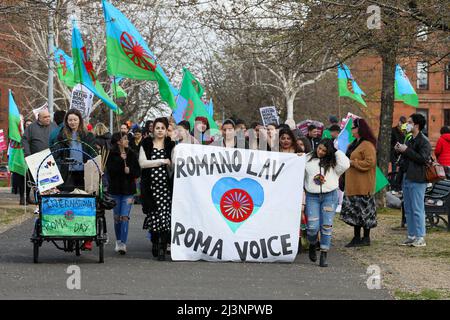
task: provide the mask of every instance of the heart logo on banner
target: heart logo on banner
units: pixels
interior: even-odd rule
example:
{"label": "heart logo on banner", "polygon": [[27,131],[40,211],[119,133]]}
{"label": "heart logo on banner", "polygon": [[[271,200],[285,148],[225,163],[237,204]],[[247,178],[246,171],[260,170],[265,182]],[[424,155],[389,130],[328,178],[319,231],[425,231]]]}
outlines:
{"label": "heart logo on banner", "polygon": [[233,178],[226,177],[218,180],[212,189],[212,193],[211,194],[214,205],[219,213],[224,219],[234,234],[240,226],[252,216],[258,212],[264,201],[264,191],[261,185],[253,179],[246,178],[239,181]]}

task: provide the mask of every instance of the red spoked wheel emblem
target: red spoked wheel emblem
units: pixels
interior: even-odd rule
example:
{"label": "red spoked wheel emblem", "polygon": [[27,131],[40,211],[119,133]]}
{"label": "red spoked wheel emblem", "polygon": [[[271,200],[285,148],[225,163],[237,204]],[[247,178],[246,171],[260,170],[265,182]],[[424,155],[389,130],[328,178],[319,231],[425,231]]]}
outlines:
{"label": "red spoked wheel emblem", "polygon": [[154,60],[138,42],[127,32],[123,32],[120,38],[120,43],[122,48],[124,52],[131,61],[137,66],[142,69],[147,70],[155,71],[156,67]]}
{"label": "red spoked wheel emblem", "polygon": [[60,62],[62,69],[63,76],[65,76],[67,72],[67,66],[65,58],[61,55],[60,58]]}
{"label": "red spoked wheel emblem", "polygon": [[192,100],[190,98],[188,101],[188,104],[184,112],[183,117],[184,120],[188,120],[189,121],[192,116],[194,108],[194,105]]}
{"label": "red spoked wheel emblem", "polygon": [[347,86],[348,90],[352,93],[354,93],[353,86],[352,82],[354,81],[352,79],[348,79],[347,82]]}
{"label": "red spoked wheel emblem", "polygon": [[74,219],[74,212],[71,210],[69,210],[65,212],[64,217],[65,215],[66,220],[70,220],[69,221]]}
{"label": "red spoked wheel emblem", "polygon": [[224,193],[220,201],[220,209],[223,216],[228,220],[232,222],[239,223],[244,221],[249,218],[254,208],[254,204],[252,199],[248,193],[244,190],[240,189],[232,189]]}

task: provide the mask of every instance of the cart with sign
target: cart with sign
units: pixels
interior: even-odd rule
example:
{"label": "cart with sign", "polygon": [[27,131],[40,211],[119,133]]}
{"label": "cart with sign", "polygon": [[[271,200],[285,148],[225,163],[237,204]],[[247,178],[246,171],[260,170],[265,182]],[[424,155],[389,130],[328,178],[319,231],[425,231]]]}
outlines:
{"label": "cart with sign", "polygon": [[[102,191],[101,172],[99,165],[92,156],[81,150],[69,148],[59,148],[47,155],[38,167],[36,175],[36,184],[38,204],[38,209],[35,213],[38,215],[35,219],[34,229],[31,239],[33,246],[33,259],[34,263],[38,263],[39,259],[39,250],[44,242],[52,242],[57,248],[66,252],[75,252],[76,256],[80,256],[85,244],[89,242],[96,243],[98,250],[98,259],[99,263],[104,263],[104,245],[107,240],[105,214],[105,209],[111,209],[114,205],[110,199],[106,199]],[[55,161],[52,155],[65,150],[79,152],[83,153],[87,158],[92,160],[96,167],[99,175],[99,186],[97,191],[90,194],[58,193],[49,194],[49,191],[44,191],[43,185],[47,183],[51,183],[56,176],[51,176],[45,179],[39,178],[40,172],[43,168],[57,164],[58,166],[65,165],[74,165],[75,161],[72,158]],[[51,159],[56,162],[52,164],[52,162],[47,159]]]}

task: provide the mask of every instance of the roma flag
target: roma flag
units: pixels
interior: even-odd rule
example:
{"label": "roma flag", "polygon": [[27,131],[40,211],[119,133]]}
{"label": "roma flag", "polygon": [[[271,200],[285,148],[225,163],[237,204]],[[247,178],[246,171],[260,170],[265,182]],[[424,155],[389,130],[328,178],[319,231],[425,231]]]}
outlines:
{"label": "roma flag", "polygon": [[155,55],[149,48],[144,40],[133,24],[116,8],[108,2],[103,0],[103,8],[106,27],[107,49],[107,71],[110,76],[123,77],[132,79],[143,80],[157,81],[161,98],[164,101],[173,109],[177,107],[175,98],[178,94],[177,90],[172,86],[168,78],[161,67],[157,62]]}
{"label": "roma flag", "polygon": [[344,64],[338,65],[338,82],[339,96],[343,96],[348,97],[354,100],[367,107],[366,103],[362,97],[365,94],[360,88],[357,84],[352,75],[349,68]]}
{"label": "roma flag", "polygon": [[88,51],[83,42],[80,31],[77,26],[75,21],[73,21],[72,38],[72,52],[74,63],[74,82],[82,84],[105,103],[108,107],[118,114],[123,113],[120,109],[109,96],[108,96],[100,82],[94,69],[93,64],[89,56]]}
{"label": "roma flag", "polygon": [[59,79],[65,83],[69,88],[73,88],[76,84],[74,80],[74,70],[73,59],[65,53],[62,49],[55,47],[54,50],[54,58]]}
{"label": "roma flag", "polygon": [[184,75],[180,90],[180,93],[178,97],[178,107],[184,110],[183,115],[183,120],[187,120],[190,122],[191,128],[194,128],[195,122],[196,117],[205,117],[208,121],[210,129],[217,129],[217,125],[212,118],[206,108],[204,103],[200,98],[198,92],[198,87],[193,84],[199,82],[190,72],[187,68],[183,68]]}
{"label": "roma flag", "polygon": [[8,154],[8,166],[10,171],[17,173],[24,176],[26,174],[27,168],[25,161],[24,152],[23,147],[21,142],[22,138],[23,130],[19,111],[12,94],[11,90],[9,90],[9,126],[8,135],[10,140]]}
{"label": "roma flag", "polygon": [[408,105],[415,107],[419,107],[419,101],[418,96],[402,68],[398,64],[396,65],[395,80],[395,100],[400,101]]}

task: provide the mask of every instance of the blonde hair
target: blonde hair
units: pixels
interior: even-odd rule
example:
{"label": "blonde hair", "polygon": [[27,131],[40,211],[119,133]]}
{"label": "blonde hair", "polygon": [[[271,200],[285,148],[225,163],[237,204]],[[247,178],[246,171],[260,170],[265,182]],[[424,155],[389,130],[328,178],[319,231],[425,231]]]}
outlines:
{"label": "blonde hair", "polygon": [[96,124],[94,128],[94,133],[96,136],[100,136],[105,134],[109,132],[109,130],[106,126],[106,125],[100,122]]}

